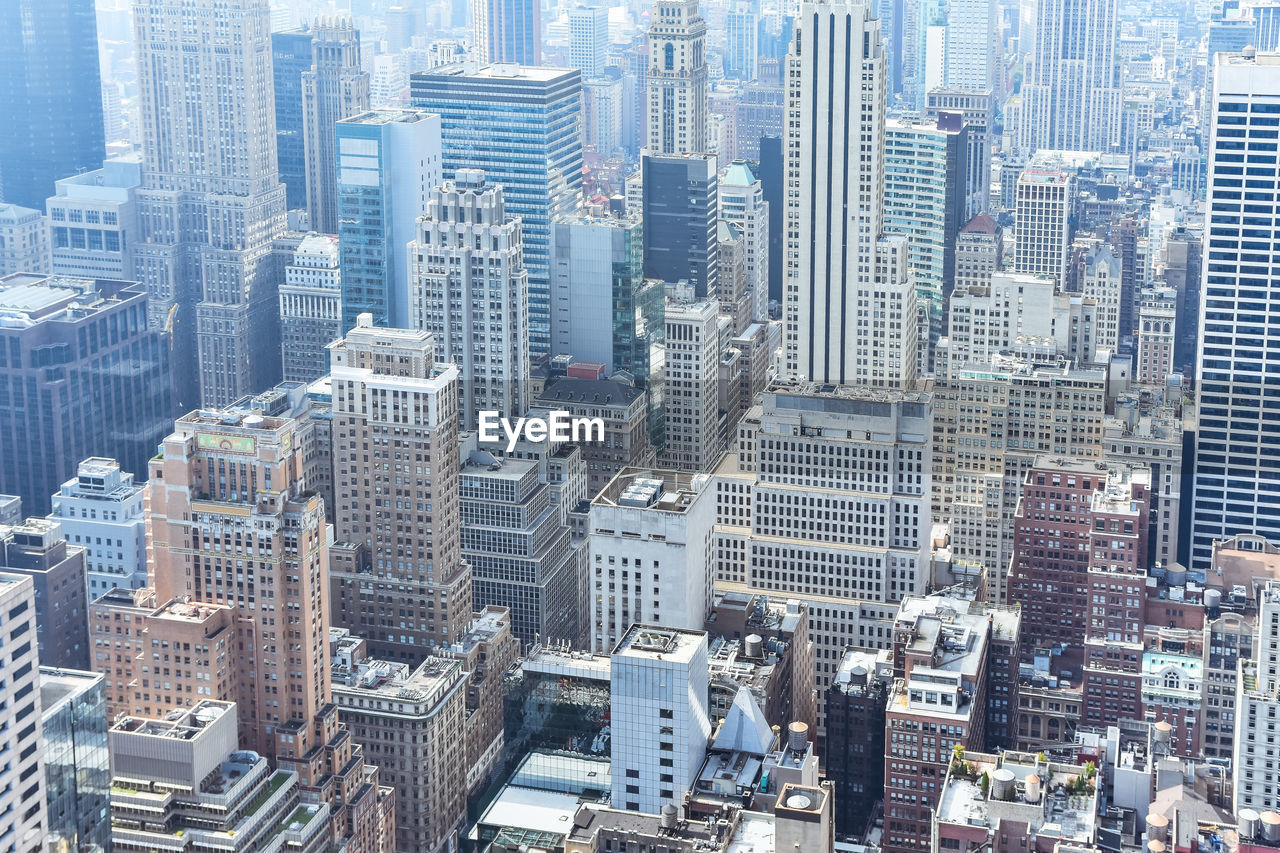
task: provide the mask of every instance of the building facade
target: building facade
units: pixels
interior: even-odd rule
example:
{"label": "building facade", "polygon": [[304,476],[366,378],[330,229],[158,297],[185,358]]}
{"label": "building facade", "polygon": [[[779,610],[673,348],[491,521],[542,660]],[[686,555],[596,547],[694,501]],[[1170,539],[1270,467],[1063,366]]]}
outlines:
{"label": "building facade", "polygon": [[109,803],[110,769],[107,742],[107,721],[102,675],[76,670],[66,670],[41,666],[40,671],[41,737],[43,741],[45,780],[49,826],[49,844],[55,849],[102,851],[111,849],[111,829]]}
{"label": "building facade", "polygon": [[36,605],[34,585],[30,577],[0,571],[0,607],[8,616],[5,633],[0,643],[0,660],[10,674],[7,687],[13,698],[0,707],[0,723],[15,734],[11,747],[17,757],[0,771],[0,778],[4,783],[0,800],[0,836],[9,836],[14,853],[37,853],[44,850],[49,827],[41,739],[41,696],[38,657]]}
{"label": "building facade", "polygon": [[340,120],[365,113],[371,107],[370,74],[362,69],[360,37],[351,20],[319,21],[313,31],[311,62],[301,75],[302,126],[305,164],[306,203],[311,229],[326,234],[338,234],[340,204],[337,192],[337,158],[335,127]]}
{"label": "building facade", "polygon": [[342,337],[342,303],[340,250],[338,239],[327,235],[311,234],[301,240],[285,269],[284,282],[279,289],[280,334],[284,382],[309,382],[326,375],[328,365],[327,345]]}
{"label": "building facade", "polygon": [[657,0],[653,8],[648,36],[649,63],[646,77],[648,109],[646,150],[652,155],[679,155],[705,153],[708,149],[707,113],[708,73],[706,61],[706,23],[699,11],[698,0]]}
{"label": "building facade", "polygon": [[123,471],[115,459],[92,457],[80,463],[75,478],[67,481],[53,497],[50,519],[60,524],[67,543],[84,548],[89,602],[115,588],[134,590],[146,585],[146,561],[144,509],[145,487],[134,482],[134,475]]}
{"label": "building facade", "polygon": [[51,255],[51,272],[56,275],[111,279],[135,280],[132,244],[142,238],[135,193],[141,182],[141,162],[135,157],[105,160],[101,169],[62,179],[56,183],[56,195],[46,200],[46,209],[50,231]]}

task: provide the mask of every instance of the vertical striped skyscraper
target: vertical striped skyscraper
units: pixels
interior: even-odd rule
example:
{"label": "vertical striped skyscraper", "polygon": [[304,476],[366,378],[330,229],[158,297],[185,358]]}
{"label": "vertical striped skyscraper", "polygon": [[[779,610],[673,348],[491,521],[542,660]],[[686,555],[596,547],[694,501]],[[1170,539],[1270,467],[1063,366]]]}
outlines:
{"label": "vertical striped skyscraper", "polygon": [[648,126],[647,149],[650,154],[680,154],[703,153],[707,150],[708,73],[705,54],[706,24],[699,12],[697,0],[658,0],[653,9],[648,38],[650,58],[647,76],[648,98]]}

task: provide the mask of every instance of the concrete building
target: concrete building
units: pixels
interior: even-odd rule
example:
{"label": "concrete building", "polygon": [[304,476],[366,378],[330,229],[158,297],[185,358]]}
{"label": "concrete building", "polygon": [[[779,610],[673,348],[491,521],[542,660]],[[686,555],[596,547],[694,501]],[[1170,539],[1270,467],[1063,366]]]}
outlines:
{"label": "concrete building", "polygon": [[49,274],[51,270],[50,241],[50,226],[44,215],[38,210],[11,204],[0,204],[0,277],[18,273]]}
{"label": "concrete building", "polygon": [[705,472],[711,469],[724,449],[725,440],[720,427],[718,378],[721,359],[718,303],[713,299],[694,302],[683,302],[668,296],[665,311],[665,339],[666,381],[663,400],[666,420],[665,448],[661,458],[663,464],[684,471]]}
{"label": "concrete building", "polygon": [[417,219],[425,210],[432,191],[442,180],[441,116],[420,109],[382,109],[341,118],[336,124],[338,237],[341,245],[342,332],[355,327],[359,314],[370,313],[377,325],[407,329],[409,321],[410,285],[406,245],[416,237]]}
{"label": "concrete building", "polygon": [[[417,664],[434,646],[450,644],[461,635],[471,614],[471,570],[461,555],[460,535],[457,367],[435,362],[435,343],[428,332],[375,328],[370,315],[364,313],[346,337],[330,346],[336,517],[330,580],[334,623],[366,638],[374,655]],[[410,454],[414,477],[394,470]]]}
{"label": "concrete building", "polygon": [[[223,405],[279,381],[275,341],[278,281],[271,275],[271,241],[285,226],[286,196],[279,178],[273,109],[271,54],[269,4],[263,0],[232,0],[211,11],[155,0],[145,0],[136,7],[136,37],[143,151],[143,182],[137,193],[143,240],[135,241],[135,271],[148,294],[150,326],[172,329],[175,385],[180,408]],[[170,100],[170,91],[183,90],[199,103],[225,103],[219,122],[194,122]],[[204,221],[205,228],[185,224]]]}
{"label": "concrete building", "polygon": [[969,290],[972,286],[990,284],[993,275],[1004,268],[1004,244],[1002,228],[994,219],[984,213],[968,221],[956,236],[955,255],[955,278],[952,293]]}
{"label": "concrete building", "polygon": [[41,733],[49,829],[49,846],[56,850],[65,849],[95,853],[111,849],[111,828],[109,802],[110,770],[107,741],[108,723],[104,701],[103,676],[94,673],[41,666],[39,681],[42,714]]}
{"label": "concrete building", "polygon": [[1118,352],[1121,338],[1131,336],[1132,329],[1122,328],[1121,316],[1122,294],[1122,260],[1105,244],[1100,243],[1087,250],[1080,260],[1079,281],[1081,294],[1085,297],[1093,299],[1097,305],[1095,332],[1096,347],[1114,354]]}
{"label": "concrete building", "polygon": [[428,853],[452,849],[466,816],[467,758],[463,734],[467,674],[456,659],[429,657],[416,667],[381,660],[344,657],[338,653],[333,664],[333,698],[340,718],[367,756],[381,768],[383,781],[395,788],[395,850],[419,850]]}
{"label": "concrete building", "polygon": [[684,155],[705,153],[708,149],[707,113],[708,73],[706,61],[706,23],[700,14],[698,0],[655,0],[647,39],[649,59],[646,77],[648,110],[646,151],[652,155]]}
{"label": "concrete building", "polygon": [[827,765],[827,778],[834,785],[836,830],[843,836],[861,837],[870,826],[876,805],[884,794],[883,756],[885,752],[885,715],[889,692],[893,683],[892,653],[887,649],[876,652],[848,649],[841,660],[836,674],[826,693],[826,729],[824,747]]}
{"label": "concrete building", "polygon": [[571,417],[603,418],[606,436],[603,442],[591,441],[579,444],[587,468],[587,498],[597,495],[622,469],[655,464],[655,449],[650,443],[649,404],[645,392],[631,383],[616,379],[602,379],[567,376],[549,383],[535,399],[534,411],[559,410],[568,412]]}
{"label": "concrete building", "polygon": [[625,468],[592,500],[589,521],[588,639],[590,647],[599,653],[610,649],[637,623],[682,630],[700,629],[710,610],[713,584],[715,503],[706,475],[678,473],[674,471]]}
{"label": "concrete building", "polygon": [[478,62],[509,65],[541,66],[542,33],[540,5],[532,0],[480,0],[472,7],[472,45]]}
{"label": "concrete building", "polygon": [[[966,159],[967,173],[965,196],[967,200],[966,221],[991,211],[991,202],[993,130],[997,97],[993,88],[957,89],[948,87],[930,90],[926,94],[925,119],[935,119],[943,112],[959,114],[963,125],[967,131],[968,147]],[[966,7],[971,10],[985,4],[983,0],[966,1]]]}
{"label": "concrete building", "polygon": [[1135,379],[1139,384],[1163,385],[1166,379],[1175,372],[1175,351],[1178,334],[1176,325],[1177,307],[1177,292],[1171,288],[1158,287],[1141,290],[1137,315],[1137,365]]}
{"label": "concrete building", "polygon": [[612,806],[632,812],[658,814],[664,806],[677,804],[691,788],[705,756],[712,729],[707,706],[707,637],[703,631],[652,626],[639,619],[622,632],[612,650],[610,683]]}
{"label": "concrete building", "polygon": [[111,279],[135,280],[133,245],[142,238],[135,193],[142,180],[141,159],[133,156],[105,160],[100,169],[61,179],[56,184],[55,194],[45,202],[51,245],[51,272],[56,275]]}
{"label": "concrete building", "polygon": [[1163,396],[1130,393],[1117,399],[1114,414],[1104,418],[1102,444],[1103,460],[1109,464],[1145,465],[1151,469],[1151,481],[1148,544],[1150,563],[1168,567],[1177,561],[1181,548],[1184,424],[1181,407],[1178,402],[1167,402]]}
{"label": "concrete building", "polygon": [[342,297],[339,240],[329,235],[310,234],[300,241],[290,263],[285,268],[284,282],[279,289],[280,336],[284,382],[310,382],[328,373],[328,345],[342,336]]}
{"label": "concrete building", "polygon": [[597,7],[579,6],[568,11],[570,58],[570,66],[579,70],[585,80],[602,76],[605,70],[609,40],[609,19],[607,7]]}
{"label": "concrete building", "polygon": [[1258,592],[1258,606],[1253,659],[1240,659],[1238,666],[1235,717],[1236,723],[1232,779],[1237,812],[1247,809],[1276,811],[1280,808],[1280,769],[1274,760],[1272,723],[1280,707],[1280,685],[1276,673],[1280,658],[1276,649],[1280,641],[1280,581],[1266,581]]}
{"label": "concrete building", "polygon": [[67,543],[59,521],[40,518],[30,518],[18,526],[0,528],[0,570],[11,575],[24,575],[32,579],[41,662],[47,665],[61,668],[85,670],[89,668],[88,603],[86,596],[85,548]]}
{"label": "concrete building", "polygon": [[115,459],[92,457],[80,463],[76,477],[66,482],[53,497],[49,519],[60,525],[68,544],[83,549],[88,588],[88,601],[94,601],[115,587],[133,591],[146,585],[146,554],[144,508],[145,486],[135,483],[133,474],[122,471]]}
{"label": "concrete building", "polygon": [[1033,162],[1022,171],[1017,181],[1014,205],[1015,237],[1013,268],[1015,272],[1053,277],[1061,287],[1067,281],[1068,247],[1071,243],[1076,190],[1076,175],[1060,165]]}
{"label": "concrete building", "polygon": [[435,360],[456,365],[459,378],[458,412],[462,429],[475,431],[481,412],[495,412],[501,417],[516,418],[526,413],[529,403],[529,284],[524,259],[521,219],[507,214],[502,186],[487,183],[483,170],[457,169],[454,178],[433,189],[424,214],[418,218],[416,236],[408,245],[409,327],[427,331],[436,345]]}
{"label": "concrete building", "polygon": [[34,583],[29,576],[0,572],[0,607],[7,615],[3,638],[0,642],[0,661],[9,675],[6,687],[10,700],[0,707],[0,725],[14,733],[10,748],[15,756],[0,772],[3,793],[0,797],[0,837],[8,836],[14,853],[39,853],[45,850],[45,842],[49,829],[40,727],[41,701],[37,635],[38,631]]}
{"label": "concrete building", "polygon": [[318,20],[312,31],[311,58],[308,68],[301,73],[301,114],[305,165],[306,207],[312,229],[324,234],[339,234],[339,200],[337,190],[337,172],[338,160],[334,127],[343,119],[365,113],[371,107],[370,74],[362,69],[360,36],[351,19]]}
{"label": "concrete building", "polygon": [[719,177],[718,190],[720,219],[736,227],[740,233],[744,249],[744,261],[750,320],[758,322],[768,320],[769,224],[770,207],[764,196],[763,186],[746,161],[736,160],[723,170]]}
{"label": "concrete building", "polygon": [[502,762],[505,744],[505,680],[525,645],[513,634],[510,610],[505,607],[489,605],[475,613],[464,636],[441,654],[460,660],[467,677],[464,730],[466,737],[466,786],[469,802],[475,802],[498,773],[506,769]]}

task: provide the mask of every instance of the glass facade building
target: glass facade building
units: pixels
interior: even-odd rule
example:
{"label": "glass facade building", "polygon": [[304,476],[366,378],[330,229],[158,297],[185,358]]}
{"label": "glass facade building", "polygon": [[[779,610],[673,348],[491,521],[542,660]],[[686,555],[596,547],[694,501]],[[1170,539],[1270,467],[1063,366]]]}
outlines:
{"label": "glass facade building", "polygon": [[643,264],[644,276],[670,283],[687,280],[694,288],[699,299],[716,295],[719,261],[717,230],[719,211],[716,160],[715,155],[651,155],[642,158],[642,180],[644,233]]}
{"label": "glass facade building", "polygon": [[80,853],[99,853],[111,849],[111,830],[109,806],[110,771],[107,741],[107,717],[102,674],[40,667],[40,680],[47,810],[49,821],[48,850]]}
{"label": "glass facade building", "polygon": [[302,74],[311,69],[313,36],[308,28],[271,33],[278,165],[280,180],[285,184],[287,205],[290,210],[306,207],[306,174],[302,88]]}
{"label": "glass facade building", "polygon": [[581,73],[576,69],[453,65],[411,75],[411,95],[413,106],[440,114],[444,175],[452,178],[458,169],[483,169],[488,182],[502,185],[507,213],[521,217],[529,285],[529,316],[531,351],[536,354],[550,353],[550,222],[558,215],[576,208],[581,191],[583,159],[579,124],[582,96]]}

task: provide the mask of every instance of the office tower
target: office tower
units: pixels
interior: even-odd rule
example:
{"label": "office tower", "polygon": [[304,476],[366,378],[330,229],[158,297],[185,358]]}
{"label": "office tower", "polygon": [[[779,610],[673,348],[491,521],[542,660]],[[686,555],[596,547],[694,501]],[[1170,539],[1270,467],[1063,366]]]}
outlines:
{"label": "office tower", "polygon": [[416,222],[425,210],[432,189],[440,183],[442,172],[440,117],[424,110],[373,110],[343,119],[336,123],[337,154],[338,230],[341,251],[342,331],[352,329],[361,313],[371,313],[376,326],[409,327],[409,282],[407,245],[416,236]]}
{"label": "office tower", "polygon": [[648,381],[652,370],[661,370],[663,359],[665,289],[661,282],[644,278],[642,271],[642,221],[639,215],[610,217],[588,209],[559,218],[552,225],[552,353],[572,355],[575,360],[603,364],[606,376],[622,370],[632,375],[640,386]]}
{"label": "office tower", "polygon": [[466,744],[465,773],[468,798],[478,797],[503,767],[502,759],[505,742],[505,716],[506,676],[521,655],[522,642],[512,634],[510,613],[505,607],[487,606],[474,613],[465,635],[440,654],[458,660],[467,674],[464,729]]}
{"label": "office tower", "polygon": [[955,240],[970,206],[965,199],[968,148],[967,132],[957,113],[941,113],[933,123],[909,124],[892,120],[885,122],[884,181],[884,229],[908,236],[908,256],[919,308],[927,313],[927,325],[921,329],[921,372],[929,372],[932,347],[943,334],[945,309],[955,277]]}
{"label": "office tower", "polygon": [[[977,602],[936,596],[912,596],[905,600],[893,625],[894,681],[887,700],[886,732],[897,736],[887,739],[884,765],[885,830],[881,848],[892,853],[923,850],[940,792],[927,780],[944,776],[957,752],[980,749],[984,744],[991,682],[999,679],[997,646],[1016,646],[1017,612],[1002,608],[989,608]],[[1011,665],[1016,674],[1016,655]]]}
{"label": "office tower", "polygon": [[236,703],[204,699],[188,710],[159,718],[125,716],[114,723],[107,734],[111,765],[110,796],[113,847],[122,851],[161,846],[174,840],[194,846],[216,845],[230,853],[237,853],[293,847],[305,850],[325,848],[336,834],[340,838],[339,816],[307,796],[311,781],[284,767],[273,771],[266,756],[239,748]]}
{"label": "office tower", "polygon": [[602,76],[606,65],[606,56],[609,44],[608,8],[603,6],[579,6],[568,11],[569,39],[569,66],[579,70],[584,80]]}
{"label": "office tower", "polygon": [[690,790],[704,759],[711,730],[707,701],[708,693],[707,636],[704,631],[651,626],[640,620],[624,629],[610,656],[612,806],[632,812],[658,813],[662,806],[679,803],[685,791]]}
{"label": "office tower", "polygon": [[141,228],[135,195],[141,180],[141,161],[135,156],[105,160],[100,169],[56,181],[56,195],[47,199],[45,205],[52,249],[51,268],[53,275],[134,280],[133,243],[141,238]]}
{"label": "office tower", "polygon": [[929,394],[863,386],[825,387],[803,383],[777,386],[765,392],[758,413],[749,413],[738,427],[738,454],[726,454],[714,474],[719,502],[715,544],[717,589],[785,595],[803,600],[809,609],[820,714],[822,693],[829,685],[847,646],[888,648],[899,602],[904,596],[923,592],[928,581],[931,475],[928,459],[933,413]]}
{"label": "office tower", "polygon": [[[583,442],[580,447],[589,475],[587,486],[588,497],[596,495],[623,469],[654,464],[657,447],[650,442],[657,428],[650,424],[650,417],[662,417],[660,407],[656,415],[650,397],[643,389],[621,377],[606,379],[596,375],[582,376],[569,375],[549,383],[534,401],[534,409],[566,411],[572,417],[602,418],[604,422],[605,438],[603,442]],[[665,434],[665,419],[660,434]]]}
{"label": "office tower", "polygon": [[702,154],[707,150],[708,74],[706,63],[706,24],[699,11],[698,0],[655,0],[648,33],[647,104],[647,150],[650,155]]}
{"label": "office tower", "polygon": [[1183,407],[1179,391],[1162,395],[1155,389],[1134,389],[1115,400],[1115,414],[1104,419],[1103,460],[1111,465],[1147,465],[1151,470],[1151,479],[1148,542],[1149,563],[1167,566],[1179,561],[1178,554],[1182,549],[1181,519],[1184,442]]}
{"label": "office tower", "polygon": [[[780,62],[776,60],[761,61],[761,70],[756,81],[741,86],[733,116],[736,140],[735,157],[759,162],[765,157],[762,146],[765,137],[780,137],[785,116],[786,92],[781,80]],[[780,149],[776,155],[781,160]]]}
{"label": "office tower", "polygon": [[10,117],[0,135],[0,201],[38,209],[60,178],[100,167],[104,156],[104,134],[95,8],[92,0],[10,0],[0,11],[0,31],[8,35],[0,52],[0,114]]}
{"label": "office tower", "polygon": [[395,788],[395,850],[440,851],[450,849],[465,822],[468,766],[463,733],[466,710],[467,674],[457,660],[431,656],[416,667],[371,658],[346,650],[344,643],[360,646],[358,639],[338,634],[333,665],[333,696],[340,718],[368,754],[380,756],[383,782]]}
{"label": "office tower", "polygon": [[34,603],[41,660],[48,666],[81,670],[90,668],[84,548],[68,543],[58,522],[40,518],[30,518],[17,526],[0,528],[0,572],[31,577],[34,584]]}
{"label": "office tower", "polygon": [[[984,213],[965,223],[955,238],[954,284],[953,293],[966,292],[972,287],[990,284],[995,272],[1003,269],[1004,261],[1003,229],[996,220]],[[948,317],[944,316],[944,323],[948,321]]]}
{"label": "office tower", "polygon": [[107,716],[104,702],[103,677],[94,673],[41,666],[39,676],[40,704],[42,712],[41,732],[49,831],[49,846],[55,850],[98,851],[111,849],[111,828],[109,806],[110,769],[107,742]]}
{"label": "office tower", "polygon": [[[313,32],[312,59],[310,65],[301,75],[302,127],[304,136],[306,204],[312,230],[327,234],[339,233],[339,203],[337,187],[336,124],[341,120],[365,113],[371,106],[370,75],[361,69],[359,34],[350,20],[319,21]],[[419,157],[432,151],[418,150]]]}
{"label": "office tower", "polygon": [[0,495],[0,525],[14,526],[20,524],[23,520],[21,500],[18,496],[8,495]]}
{"label": "office tower", "polygon": [[1159,287],[1144,289],[1141,294],[1138,310],[1137,337],[1137,370],[1135,378],[1138,383],[1162,385],[1169,376],[1175,372],[1174,357],[1176,334],[1177,292],[1170,288]]}
{"label": "office tower", "polygon": [[306,209],[306,153],[302,88],[302,75],[312,68],[314,34],[307,25],[300,28],[271,32],[274,104],[275,108],[277,157],[280,179],[285,185],[287,210]]}
{"label": "office tower", "polygon": [[711,606],[713,586],[715,501],[705,476],[659,469],[625,468],[592,500],[589,518],[589,645],[595,652],[604,653],[622,640],[630,628],[639,623],[675,629],[689,629],[703,624]]}
{"label": "office tower", "polygon": [[768,275],[771,261],[769,239],[770,204],[765,200],[762,182],[756,177],[748,163],[740,160],[732,162],[721,174],[718,181],[719,214],[721,219],[731,224],[740,231],[742,237],[750,320],[758,322],[768,321]]}
{"label": "office tower", "polygon": [[926,94],[925,119],[936,119],[943,112],[959,113],[968,132],[968,152],[966,158],[968,185],[965,191],[967,207],[966,220],[990,210],[992,128],[994,123],[995,98],[991,89],[987,88],[979,91],[958,91],[950,89],[936,89]]}
{"label": "office tower", "polygon": [[[889,387],[910,387],[917,376],[917,314],[915,293],[908,272],[906,239],[899,237],[883,238],[885,70],[878,23],[870,6],[856,0],[806,4],[787,62],[789,122],[799,129],[789,135],[786,147],[786,174],[804,190],[787,196],[786,231],[788,244],[805,248],[787,252],[784,300],[785,373],[823,383],[863,383]],[[857,27],[861,37],[849,36],[854,48],[830,34],[846,25]]]}
{"label": "office tower", "polygon": [[1106,244],[1099,243],[1086,250],[1080,261],[1079,282],[1082,295],[1095,301],[1098,309],[1097,313],[1095,339],[1096,346],[1113,354],[1117,352],[1122,332],[1127,335],[1129,330],[1122,330],[1121,317],[1122,287],[1122,261]]}
{"label": "office tower", "polygon": [[522,417],[529,405],[529,352],[527,348],[529,316],[528,279],[524,263],[521,220],[505,211],[503,187],[489,184],[482,170],[458,169],[454,178],[433,189],[424,215],[418,219],[416,237],[408,246],[408,272],[410,284],[409,327],[428,332],[435,345],[435,361],[455,365],[459,376],[458,412],[462,429],[475,431],[481,412],[497,412],[502,417]]}
{"label": "office tower", "polygon": [[709,296],[718,303],[720,315],[725,325],[724,332],[733,337],[745,333],[751,320],[749,296],[747,286],[744,239],[740,230],[734,225],[720,218],[717,223],[717,246],[718,262],[717,291]]}
{"label": "office tower", "polygon": [[717,253],[718,187],[715,155],[649,155],[642,157],[642,199],[644,276],[670,283],[685,281],[694,288],[695,295],[700,298],[716,295],[719,263]]}
{"label": "office tower", "polygon": [[53,497],[49,520],[60,524],[67,543],[75,547],[84,549],[89,601],[93,601],[116,587],[132,591],[146,585],[146,559],[144,509],[144,485],[134,483],[134,475],[123,471],[116,459],[92,457],[80,463],[75,477],[65,482]]}
{"label": "office tower", "polygon": [[[148,328],[147,291],[131,282],[18,275],[0,279],[0,390],[8,386],[8,401],[28,400],[22,408],[12,402],[0,407],[0,493],[19,495],[28,514],[47,513],[50,496],[74,473],[79,461],[94,455],[116,455],[125,469],[141,473],[167,430],[173,409],[167,346],[162,334]],[[43,360],[56,350],[61,363],[55,366]],[[119,371],[102,369],[103,362],[120,365]]]}
{"label": "office tower", "polygon": [[[1146,570],[1147,511],[1151,477],[1148,469],[1109,466],[1093,458],[1038,456],[1026,474],[1014,521],[1014,545],[1008,580],[1007,602],[1022,607],[1022,645],[1027,652],[1060,644],[1080,647],[1087,634],[1099,636],[1093,620],[1123,617],[1123,606],[1095,611],[1092,585],[1095,571],[1121,573]],[[1092,534],[1105,531],[1105,543]],[[1130,605],[1141,606],[1141,594]]]}
{"label": "office tower", "polygon": [[328,366],[328,345],[342,336],[342,299],[339,239],[328,235],[310,234],[299,242],[291,262],[285,268],[284,282],[279,289],[280,338],[284,382],[309,382],[326,375]]}
{"label": "office tower", "polygon": [[708,472],[725,448],[726,439],[720,425],[718,380],[721,357],[719,307],[715,300],[682,301],[669,296],[665,308],[665,359],[667,380],[663,399],[666,419],[665,449],[660,457],[662,464],[684,471]]}
{"label": "office tower", "polygon": [[366,313],[344,339],[331,345],[331,367],[336,518],[331,577],[334,623],[368,639],[371,651],[379,656],[417,664],[433,647],[450,643],[463,633],[471,613],[471,572],[460,551],[458,416],[458,369],[435,361],[435,343],[428,332],[376,328]]}
{"label": "office tower", "polygon": [[946,19],[945,65],[943,75],[943,85],[946,89],[970,92],[982,92],[993,88],[1000,73],[997,48],[1000,42],[1000,28],[998,24],[998,4],[989,0],[954,0],[949,4]]}
{"label": "office tower", "polygon": [[48,222],[39,210],[21,207],[14,204],[0,204],[0,277],[20,273],[49,274],[51,267],[49,229]]}
{"label": "office tower", "polygon": [[0,661],[8,674],[6,689],[11,699],[0,706],[0,723],[6,731],[13,732],[10,748],[15,757],[0,770],[0,836],[6,837],[15,853],[38,853],[45,850],[48,821],[40,727],[35,724],[33,715],[40,713],[40,677],[38,656],[35,591],[30,577],[0,571],[0,610],[7,614],[6,629],[0,639]]}
{"label": "office tower", "polygon": [[760,18],[753,8],[754,4],[748,0],[738,0],[727,9],[725,22],[726,32],[726,46],[724,58],[724,70],[726,77],[744,82],[751,82],[757,78],[759,58],[758,37],[760,26]]}
{"label": "office tower", "polygon": [[1200,235],[1193,233],[1184,227],[1177,227],[1166,237],[1163,249],[1163,276],[1165,285],[1174,289],[1178,296],[1175,327],[1177,334],[1174,353],[1174,368],[1188,377],[1195,375],[1200,323],[1199,317],[1201,286],[1201,244]]}
{"label": "office tower", "polygon": [[824,745],[827,763],[827,777],[836,787],[836,829],[842,834],[858,836],[870,826],[876,804],[883,795],[884,779],[881,758],[885,753],[885,715],[889,690],[893,682],[892,654],[887,650],[871,652],[851,648],[844,653],[825,698],[826,734]]}
{"label": "office tower", "polygon": [[[184,406],[225,404],[276,382],[280,371],[275,346],[277,286],[270,269],[271,240],[285,228],[285,191],[278,178],[270,57],[269,9],[266,0],[233,0],[210,11],[156,0],[144,0],[135,5],[135,32],[144,145],[143,187],[137,192],[145,240],[135,243],[135,268],[148,293],[151,325],[172,329],[176,399]],[[217,122],[193,122],[185,110],[174,107],[169,92],[181,90],[199,104],[226,102]]]}
{"label": "office tower", "polygon": [[784,238],[786,233],[787,211],[784,192],[785,158],[781,134],[760,138],[760,177],[766,202],[769,206],[769,254],[768,289],[770,302],[777,302],[780,306],[783,301],[783,284],[785,276]]}
{"label": "office tower", "polygon": [[1015,148],[1029,155],[1043,149],[1109,152],[1119,141],[1121,102],[1120,70],[1116,55],[1117,32],[1117,0],[1080,0],[1067,5],[1051,0],[1038,0],[1034,4],[1034,32],[1024,45],[1032,56],[1021,93],[1022,105]]}
{"label": "office tower", "polygon": [[620,79],[598,78],[583,81],[583,148],[593,149],[602,157],[614,157],[624,147],[623,136],[628,132],[624,126],[624,116],[626,112],[626,96],[624,81]]}
{"label": "office tower", "polygon": [[1243,817],[1245,809],[1268,809],[1274,811],[1280,807],[1280,768],[1268,753],[1272,746],[1266,739],[1274,737],[1271,731],[1280,698],[1280,682],[1276,674],[1280,659],[1276,649],[1280,636],[1280,581],[1268,580],[1258,591],[1257,625],[1252,659],[1242,658],[1239,662],[1235,710],[1235,752],[1232,764],[1235,807]]}
{"label": "office tower", "polygon": [[[1228,246],[1206,259],[1201,309],[1197,389],[1199,408],[1190,545],[1192,564],[1208,559],[1212,542],[1241,532],[1258,533],[1272,539],[1280,538],[1280,471],[1271,436],[1280,426],[1268,413],[1267,399],[1274,393],[1263,355],[1270,341],[1280,337],[1280,314],[1260,310],[1256,298],[1275,279],[1252,266],[1252,257]],[[1216,221],[1242,209],[1239,196],[1244,157],[1266,162],[1275,152],[1266,152],[1259,140],[1238,141],[1239,128],[1261,127],[1265,110],[1280,109],[1280,58],[1270,53],[1249,57],[1222,54],[1215,67],[1210,122],[1214,161],[1209,170],[1206,230],[1213,229],[1214,240],[1246,239],[1245,226]],[[1251,192],[1247,214],[1257,224],[1280,215],[1280,195],[1273,191]]]}
{"label": "office tower", "polygon": [[521,219],[530,295],[529,337],[533,354],[547,354],[550,346],[550,225],[556,216],[576,209],[582,185],[583,161],[579,126],[582,94],[581,75],[577,70],[502,66],[470,66],[454,65],[412,75],[412,103],[441,115],[444,175],[452,178],[459,168],[483,169],[487,181],[502,185],[507,212]]}
{"label": "office tower", "polygon": [[472,0],[472,48],[476,60],[485,64],[511,64],[525,66],[537,66],[541,64],[542,28],[540,3],[535,0]]}
{"label": "office tower", "polygon": [[1075,207],[1076,176],[1059,165],[1032,162],[1022,171],[1017,180],[1015,208],[1015,239],[1013,270],[1017,272],[1053,277],[1061,287],[1067,282],[1068,248],[1071,242]]}

